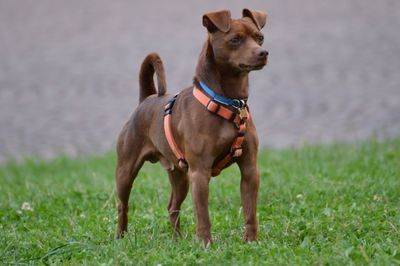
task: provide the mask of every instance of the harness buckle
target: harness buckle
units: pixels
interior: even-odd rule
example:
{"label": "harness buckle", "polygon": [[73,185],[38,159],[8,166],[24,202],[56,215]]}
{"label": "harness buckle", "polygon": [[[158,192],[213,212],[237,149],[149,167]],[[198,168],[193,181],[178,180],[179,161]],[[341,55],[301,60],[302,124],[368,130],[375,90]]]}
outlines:
{"label": "harness buckle", "polygon": [[232,157],[237,158],[235,157],[240,157],[242,154],[242,147],[235,147],[237,148],[233,148],[231,152]]}
{"label": "harness buckle", "polygon": [[172,98],[168,101],[164,108],[164,114],[165,116],[168,115],[172,114],[172,109],[174,105],[176,100],[179,93],[177,94]]}
{"label": "harness buckle", "polygon": [[179,167],[182,168],[188,168],[188,166],[187,161],[183,158],[179,158],[178,163]]}

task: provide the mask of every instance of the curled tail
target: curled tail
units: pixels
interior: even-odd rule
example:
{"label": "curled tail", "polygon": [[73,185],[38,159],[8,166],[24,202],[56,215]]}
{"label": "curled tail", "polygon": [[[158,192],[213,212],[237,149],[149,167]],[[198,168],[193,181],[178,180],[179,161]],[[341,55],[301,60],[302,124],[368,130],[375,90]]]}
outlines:
{"label": "curled tail", "polygon": [[[165,95],[166,91],[166,86],[165,73],[162,61],[157,53],[151,53],[146,56],[141,66],[139,79],[140,83],[140,94],[139,103],[149,96],[158,92],[158,96]],[[157,79],[157,90],[156,90],[153,77],[155,72]]]}

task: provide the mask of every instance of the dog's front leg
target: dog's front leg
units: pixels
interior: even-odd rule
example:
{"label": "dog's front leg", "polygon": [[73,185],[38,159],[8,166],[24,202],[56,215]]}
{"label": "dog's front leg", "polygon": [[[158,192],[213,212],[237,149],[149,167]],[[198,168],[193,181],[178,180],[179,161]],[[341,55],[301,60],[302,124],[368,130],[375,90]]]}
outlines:
{"label": "dog's front leg", "polygon": [[256,214],[257,204],[259,185],[259,172],[257,166],[257,142],[255,142],[255,145],[248,145],[244,149],[242,157],[238,160],[238,164],[240,169],[241,175],[241,182],[240,186],[241,196],[242,205],[245,223],[245,233],[243,239],[247,242],[258,240],[257,239],[258,224]]}
{"label": "dog's front leg", "polygon": [[259,173],[256,167],[242,167],[241,170],[241,182],[240,186],[242,206],[244,215],[245,223],[245,228],[244,241],[248,242],[257,240],[257,236],[258,226],[256,214],[257,203],[259,183]]}
{"label": "dog's front leg", "polygon": [[204,241],[206,246],[212,243],[212,238],[210,230],[211,226],[208,209],[208,203],[209,183],[211,176],[211,171],[202,170],[189,170],[189,176],[192,183],[192,194],[193,202],[196,214],[196,232],[198,239]]}

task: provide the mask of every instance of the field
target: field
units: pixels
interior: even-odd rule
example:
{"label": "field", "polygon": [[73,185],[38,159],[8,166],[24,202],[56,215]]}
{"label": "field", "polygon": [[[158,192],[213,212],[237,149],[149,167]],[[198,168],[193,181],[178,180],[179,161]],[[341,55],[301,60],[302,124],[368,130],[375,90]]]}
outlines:
{"label": "field", "polygon": [[116,224],[116,201],[114,178],[115,154],[111,152],[100,156],[76,158],[60,157],[48,162],[30,158],[18,163],[10,162],[0,167],[0,264],[62,264],[119,265],[124,264],[143,265],[191,265],[195,264],[212,265],[315,265],[374,264],[385,265],[400,264],[400,138],[380,142],[373,140],[363,143],[307,146],[297,149],[276,150],[266,149],[262,150],[259,157],[261,176],[258,213],[259,225],[259,242],[246,244],[241,241],[243,230],[243,218],[240,206],[238,167],[231,167],[210,182],[210,208],[214,244],[206,250],[196,239],[193,209],[190,194],[183,205],[182,222],[183,239],[173,240],[166,209],[170,188],[167,176],[159,165],[146,164],[136,180],[130,202],[130,233],[121,241],[114,240]]}

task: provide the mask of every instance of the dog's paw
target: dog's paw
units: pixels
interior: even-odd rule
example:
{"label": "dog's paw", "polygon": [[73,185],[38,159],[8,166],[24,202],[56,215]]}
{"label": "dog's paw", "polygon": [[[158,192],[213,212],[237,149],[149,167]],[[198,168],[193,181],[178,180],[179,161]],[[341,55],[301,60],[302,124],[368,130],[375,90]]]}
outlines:
{"label": "dog's paw", "polygon": [[197,235],[197,240],[203,244],[205,246],[203,247],[207,249],[212,245],[213,241],[211,235],[208,234],[203,236]]}
{"label": "dog's paw", "polygon": [[253,234],[245,234],[243,237],[243,241],[247,243],[257,241],[257,235]]}

